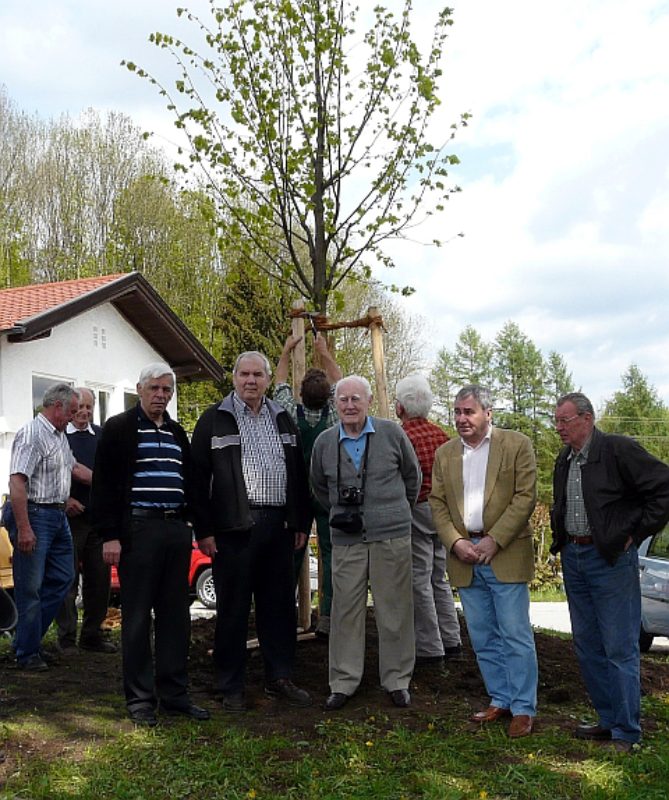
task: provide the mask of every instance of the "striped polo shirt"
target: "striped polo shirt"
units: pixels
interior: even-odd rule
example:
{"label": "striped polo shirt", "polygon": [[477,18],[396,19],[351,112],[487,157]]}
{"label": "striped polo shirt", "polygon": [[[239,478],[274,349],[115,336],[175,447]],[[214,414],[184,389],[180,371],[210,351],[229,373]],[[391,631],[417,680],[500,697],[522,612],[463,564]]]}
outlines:
{"label": "striped polo shirt", "polygon": [[185,500],[183,470],[183,457],[181,448],[168,426],[169,415],[165,411],[163,424],[159,426],[149,419],[138,403],[138,442],[136,463],[132,483],[131,506],[139,507],[177,509],[183,506]]}

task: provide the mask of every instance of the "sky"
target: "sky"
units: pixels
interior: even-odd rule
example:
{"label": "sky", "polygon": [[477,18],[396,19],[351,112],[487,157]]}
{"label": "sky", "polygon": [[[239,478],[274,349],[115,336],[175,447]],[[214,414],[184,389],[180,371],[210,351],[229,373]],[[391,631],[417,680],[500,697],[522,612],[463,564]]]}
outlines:
{"label": "sky", "polygon": [[[448,239],[448,244],[438,250],[415,243],[392,246],[397,269],[378,273],[382,281],[412,285],[417,292],[403,303],[411,314],[423,318],[431,356],[441,347],[451,349],[467,324],[491,341],[507,321],[514,321],[546,355],[553,349],[564,356],[576,384],[599,406],[621,386],[621,375],[635,362],[669,405],[669,122],[669,0],[564,0],[560,4],[523,0],[452,0],[454,23],[445,46],[439,110],[433,131],[444,131],[466,111],[473,117],[449,147],[462,161],[450,174],[463,191],[450,200],[445,213],[419,230],[421,240]],[[48,118],[67,113],[75,119],[86,108],[123,111],[141,128],[158,132],[153,144],[169,146],[175,139],[171,118],[154,89],[119,65],[124,57],[165,74],[167,56],[146,41],[151,31],[180,32],[173,0],[0,0],[0,82],[17,108]],[[427,37],[440,5],[433,0],[414,0],[414,30]],[[187,3],[194,10],[208,8],[205,0]]]}

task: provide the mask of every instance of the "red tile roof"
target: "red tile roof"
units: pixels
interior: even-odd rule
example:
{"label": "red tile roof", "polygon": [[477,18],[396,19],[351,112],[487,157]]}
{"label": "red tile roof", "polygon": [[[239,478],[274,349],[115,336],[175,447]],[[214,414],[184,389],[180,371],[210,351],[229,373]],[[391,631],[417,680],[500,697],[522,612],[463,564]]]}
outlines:
{"label": "red tile roof", "polygon": [[15,325],[48,310],[65,304],[122,277],[122,273],[97,277],[72,280],[52,283],[36,284],[4,290],[0,290],[0,331],[12,329]]}

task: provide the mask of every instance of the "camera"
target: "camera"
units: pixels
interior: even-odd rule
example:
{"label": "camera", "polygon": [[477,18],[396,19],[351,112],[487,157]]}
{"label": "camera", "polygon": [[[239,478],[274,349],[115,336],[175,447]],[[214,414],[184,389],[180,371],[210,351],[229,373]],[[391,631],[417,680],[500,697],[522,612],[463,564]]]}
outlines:
{"label": "camera", "polygon": [[363,504],[364,500],[364,492],[360,487],[352,486],[345,487],[341,487],[339,491],[339,503],[354,506],[359,506]]}

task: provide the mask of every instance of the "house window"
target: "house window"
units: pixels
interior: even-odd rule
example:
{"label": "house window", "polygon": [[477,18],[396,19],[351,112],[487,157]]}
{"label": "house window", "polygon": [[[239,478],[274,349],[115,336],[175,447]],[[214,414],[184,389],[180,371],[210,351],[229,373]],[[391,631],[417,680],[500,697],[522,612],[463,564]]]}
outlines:
{"label": "house window", "polygon": [[107,344],[106,328],[101,328],[100,331],[100,338],[101,348],[106,350]]}
{"label": "house window", "polygon": [[99,338],[98,326],[93,326],[93,346],[98,348]]}
{"label": "house window", "polygon": [[73,387],[73,381],[70,381],[37,375],[32,375],[32,394],[33,416],[42,410],[42,402],[44,394],[49,387],[57,383],[66,383]]}
{"label": "house window", "polygon": [[109,411],[110,393],[107,391],[99,390],[97,394],[97,400],[99,419],[99,424],[103,425],[106,421],[109,415]]}
{"label": "house window", "polygon": [[129,392],[124,392],[124,409],[128,410],[134,407],[137,403],[138,399],[138,394]]}

